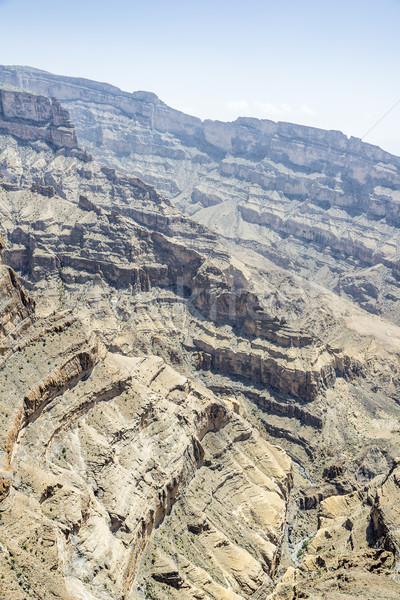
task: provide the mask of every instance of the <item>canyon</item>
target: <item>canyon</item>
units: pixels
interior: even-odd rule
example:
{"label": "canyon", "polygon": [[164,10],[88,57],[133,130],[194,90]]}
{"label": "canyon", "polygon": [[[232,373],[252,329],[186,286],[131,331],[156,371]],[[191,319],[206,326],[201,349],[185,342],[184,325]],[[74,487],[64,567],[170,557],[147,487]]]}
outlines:
{"label": "canyon", "polygon": [[59,77],[26,68],[0,67],[0,210],[2,262],[0,266],[0,409],[2,424],[0,455],[0,588],[4,598],[116,599],[167,598],[239,599],[360,598],[367,588],[371,598],[398,598],[399,454],[399,338],[397,294],[397,158],[341,134],[267,122],[205,123],[172,110],[148,92],[127,94],[105,84]]}
{"label": "canyon", "polygon": [[286,269],[352,300],[369,312],[383,316],[398,324],[400,316],[399,275],[400,159],[383,150],[337,131],[328,131],[282,122],[242,118],[230,123],[199,119],[170,108],[150,92],[124,92],[113,86],[80,78],[62,77],[31,68],[0,66],[0,82],[58,98],[69,111],[77,129],[80,143],[102,163],[137,176],[154,186],[182,210],[217,233],[222,241],[237,242]]}

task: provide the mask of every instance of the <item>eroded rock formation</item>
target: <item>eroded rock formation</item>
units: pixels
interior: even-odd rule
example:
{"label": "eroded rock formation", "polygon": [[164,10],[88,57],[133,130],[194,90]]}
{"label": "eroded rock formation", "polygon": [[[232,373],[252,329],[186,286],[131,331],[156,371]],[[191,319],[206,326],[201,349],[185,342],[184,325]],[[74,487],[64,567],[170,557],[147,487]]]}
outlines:
{"label": "eroded rock formation", "polygon": [[51,99],[29,92],[21,92],[17,93],[11,88],[0,84],[0,129],[24,140],[37,139],[52,143],[56,147],[77,147],[77,137],[75,129],[70,119],[68,111],[64,109],[56,98]]}
{"label": "eroded rock formation", "polygon": [[32,69],[19,67],[0,67],[0,81],[59,98],[69,109],[78,130],[81,144],[105,164],[137,175],[160,190],[180,208],[224,238],[233,239],[267,257],[276,264],[352,299],[368,312],[384,315],[397,323],[400,317],[399,266],[399,214],[400,159],[376,147],[336,131],[327,131],[288,123],[242,118],[230,123],[197,119],[170,108],[153,94],[142,92],[127,93],[109,85],[82,79],[63,77]]}
{"label": "eroded rock formation", "polygon": [[[398,433],[399,329],[317,285],[309,285],[241,245],[221,246],[212,231],[183,215],[151,186],[134,176],[98,164],[88,153],[67,143],[59,147],[38,128],[27,129],[21,142],[20,121],[31,119],[10,114],[0,139],[0,223],[7,242],[0,271],[0,369],[1,467],[0,588],[5,599],[92,598],[227,599],[312,597],[335,589],[347,568],[347,594],[356,598],[362,582],[357,561],[372,573],[374,597],[379,598],[379,582],[385,581],[391,594],[399,593],[392,572],[397,559],[396,521]],[[329,541],[335,535],[344,563],[331,556]],[[299,557],[295,549],[312,532],[317,534]],[[23,106],[27,95],[8,90],[16,96],[10,105]],[[137,94],[137,103],[156,102],[154,97]],[[36,99],[36,106],[51,106],[46,99]],[[50,114],[45,130],[55,122]]]}
{"label": "eroded rock formation", "polygon": [[[81,322],[69,312],[42,319],[21,313],[20,299],[26,297],[13,273],[17,294],[10,285],[1,287],[2,315],[19,312],[20,318],[8,323],[9,353],[0,368],[2,387],[0,394],[2,423],[1,452],[1,518],[0,539],[2,550],[2,593],[4,598],[18,598],[31,593],[38,598],[68,598],[82,594],[130,598],[140,560],[153,532],[182,496],[192,495],[201,477],[203,493],[224,497],[223,482],[239,477],[235,490],[244,484],[260,496],[260,519],[257,535],[253,520],[241,523],[243,537],[238,541],[224,526],[224,516],[215,512],[206,544],[211,548],[221,540],[231,548],[230,552],[252,564],[254,572],[247,574],[247,564],[232,566],[220,552],[215,551],[214,565],[229,575],[238,593],[226,597],[243,597],[240,592],[259,587],[273,575],[278,558],[291,479],[291,462],[284,452],[263,441],[258,432],[232,410],[228,403],[218,400],[202,386],[176,372],[159,357],[132,358],[108,352],[95,335],[86,332]],[[223,591],[218,574],[208,585]],[[196,507],[197,519],[207,519],[202,505]],[[269,530],[263,528],[262,511],[268,514]],[[263,481],[249,476],[249,470],[262,473]],[[254,510],[245,495],[241,500],[250,512]],[[31,319],[22,329],[23,317]]]}

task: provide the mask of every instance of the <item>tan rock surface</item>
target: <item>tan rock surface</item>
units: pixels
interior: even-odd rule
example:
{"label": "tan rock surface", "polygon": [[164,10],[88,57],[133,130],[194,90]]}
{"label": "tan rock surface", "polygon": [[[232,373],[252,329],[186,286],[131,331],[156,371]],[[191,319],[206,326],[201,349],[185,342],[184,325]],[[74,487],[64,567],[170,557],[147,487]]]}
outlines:
{"label": "tan rock surface", "polygon": [[197,119],[169,107],[153,94],[144,92],[128,93],[106,84],[78,78],[64,77],[29,68],[2,66],[0,70],[0,81],[51,96],[55,95],[67,106],[77,126],[80,143],[106,165],[136,175],[153,185],[194,218],[225,238],[235,240],[269,258],[276,264],[352,299],[368,312],[384,315],[398,323],[400,318],[399,265],[399,207],[400,159],[376,147],[336,131],[328,131],[287,123],[241,117],[231,123]]}
{"label": "tan rock surface", "polygon": [[[397,525],[396,456],[400,455],[398,397],[400,334],[398,327],[370,314],[321,287],[289,274],[253,250],[243,257],[243,246],[230,243],[231,253],[219,245],[211,231],[184,216],[150,186],[133,177],[99,165],[80,148],[55,149],[33,130],[22,145],[10,124],[11,135],[0,135],[0,219],[8,243],[3,259],[16,270],[0,266],[0,330],[3,352],[0,367],[0,394],[2,473],[0,588],[5,598],[159,598],[265,599],[273,593],[277,597],[360,597],[368,585],[375,598],[396,597]],[[19,283],[18,276],[35,299],[37,308]],[[316,534],[299,556],[301,545]],[[143,96],[136,101],[154,102],[154,98]],[[340,550],[332,553],[332,538]]]}
{"label": "tan rock surface", "polygon": [[[3,597],[11,599],[18,586],[28,595],[39,598],[68,598],[71,593],[91,597],[131,597],[139,560],[153,531],[163,520],[183,492],[190,494],[190,485],[200,477],[208,480],[209,494],[216,490],[223,501],[223,483],[237,477],[226,491],[234,494],[243,485],[259,499],[260,507],[251,507],[251,527],[241,524],[243,540],[226,553],[219,545],[222,533],[217,533],[204,543],[215,551],[216,560],[232,570],[239,586],[248,591],[261,585],[263,578],[263,546],[268,548],[270,561],[265,567],[272,572],[284,526],[287,496],[290,484],[291,463],[283,451],[271,447],[247,424],[204,388],[173,371],[158,357],[131,358],[107,353],[105,349],[88,351],[83,370],[64,360],[78,350],[81,363],[85,343],[79,323],[66,324],[57,319],[54,327],[47,320],[45,333],[36,322],[34,341],[11,356],[2,368],[14,394],[3,388],[1,396],[3,431],[12,430],[16,423],[12,410],[19,410],[16,395],[22,399],[24,416],[20,421],[19,433],[12,434],[13,448],[7,435],[8,470],[12,471],[13,485],[0,507],[2,525],[0,533],[4,559],[2,585]],[[215,480],[203,457],[211,453],[216,443],[219,448],[212,467],[221,473]],[[224,527],[223,516],[214,510],[214,527]],[[250,575],[243,572],[242,557],[252,568]],[[224,453],[232,444],[239,446],[227,459]],[[255,544],[251,539],[257,531],[262,541]],[[16,386],[11,378],[18,372],[19,382]],[[244,512],[248,502],[246,493],[242,500]],[[208,450],[210,434],[216,439]],[[244,549],[249,536],[250,553]],[[240,506],[233,496],[232,506]],[[23,371],[18,365],[29,364]],[[60,360],[63,369],[55,367]],[[45,371],[53,372],[43,379]]]}

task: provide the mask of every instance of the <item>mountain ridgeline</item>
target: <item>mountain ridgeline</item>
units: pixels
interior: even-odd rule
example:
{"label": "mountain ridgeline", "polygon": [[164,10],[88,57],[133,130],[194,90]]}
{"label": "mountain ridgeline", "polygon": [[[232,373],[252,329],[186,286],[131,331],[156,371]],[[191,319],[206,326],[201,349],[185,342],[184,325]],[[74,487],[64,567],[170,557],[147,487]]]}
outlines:
{"label": "mountain ridgeline", "polygon": [[399,498],[400,338],[398,296],[398,187],[400,159],[345,135],[283,123],[240,118],[233,123],[203,122],[167,107],[151,92],[125,93],[112,86],[21,67],[0,67],[0,224],[2,232],[0,274],[0,591],[5,600],[81,600],[136,600],[153,597],[162,600],[272,600],[361,598],[385,600],[399,598]]}
{"label": "mountain ridgeline", "polygon": [[230,123],[197,119],[168,107],[153,94],[145,92],[124,93],[116,87],[83,79],[63,77],[32,69],[19,67],[0,67],[0,81],[59,98],[71,113],[81,144],[104,164],[134,174],[153,185],[181,209],[219,234],[223,239],[235,241],[289,270],[353,300],[369,312],[382,315],[397,323],[400,317],[399,267],[400,183],[400,159],[376,147],[336,131],[328,131],[282,122],[242,118]]}

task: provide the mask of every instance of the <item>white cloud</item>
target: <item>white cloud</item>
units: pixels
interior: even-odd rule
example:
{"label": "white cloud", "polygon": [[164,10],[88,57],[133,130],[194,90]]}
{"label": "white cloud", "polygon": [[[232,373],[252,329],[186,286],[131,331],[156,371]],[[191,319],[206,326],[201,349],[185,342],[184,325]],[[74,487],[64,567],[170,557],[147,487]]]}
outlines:
{"label": "white cloud", "polygon": [[254,107],[259,110],[266,114],[279,116],[280,115],[284,115],[292,112],[292,109],[290,105],[286,103],[284,103],[277,105],[267,102],[254,102]]}
{"label": "white cloud", "polygon": [[245,100],[240,100],[238,101],[231,101],[227,103],[227,108],[231,111],[235,112],[244,111],[248,109],[249,105],[247,101]]}
{"label": "white cloud", "polygon": [[255,108],[256,108],[267,114],[275,115],[279,114],[279,112],[277,106],[273,104],[265,102],[255,102],[254,104]]}
{"label": "white cloud", "polygon": [[291,106],[285,103],[279,105],[280,110],[284,113],[288,113],[292,112],[292,110]]}
{"label": "white cloud", "polygon": [[312,116],[316,115],[316,113],[313,109],[308,106],[304,104],[303,104],[300,109],[302,113],[308,115]]}

